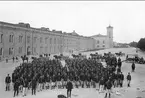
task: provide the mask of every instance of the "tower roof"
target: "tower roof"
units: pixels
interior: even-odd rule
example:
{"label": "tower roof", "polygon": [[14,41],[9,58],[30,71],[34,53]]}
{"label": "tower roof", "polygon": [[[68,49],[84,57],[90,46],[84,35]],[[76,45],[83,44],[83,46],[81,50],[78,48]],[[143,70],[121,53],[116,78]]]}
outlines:
{"label": "tower roof", "polygon": [[106,28],[113,28],[109,23],[109,26]]}

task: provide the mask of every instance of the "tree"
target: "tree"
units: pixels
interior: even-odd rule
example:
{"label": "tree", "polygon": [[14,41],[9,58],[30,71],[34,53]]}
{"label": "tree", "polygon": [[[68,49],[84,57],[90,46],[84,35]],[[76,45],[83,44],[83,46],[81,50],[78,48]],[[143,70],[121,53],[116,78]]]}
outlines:
{"label": "tree", "polygon": [[128,44],[132,47],[137,47],[137,42],[134,42],[134,41]]}
{"label": "tree", "polygon": [[137,46],[139,48],[144,51],[145,51],[145,38],[141,38],[138,43]]}

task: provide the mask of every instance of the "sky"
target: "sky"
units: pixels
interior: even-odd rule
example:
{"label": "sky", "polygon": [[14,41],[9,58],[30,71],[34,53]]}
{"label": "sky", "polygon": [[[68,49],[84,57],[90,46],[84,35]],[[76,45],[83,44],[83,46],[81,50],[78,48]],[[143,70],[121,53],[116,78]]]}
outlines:
{"label": "sky", "polygon": [[106,35],[107,31],[106,27],[110,25],[113,26],[113,33],[114,41],[117,42],[126,43],[134,41],[138,42],[140,38],[144,38],[145,36],[145,1],[0,1],[0,21],[12,23],[16,24],[20,22],[29,23],[31,27],[39,28],[41,27],[45,27],[50,29],[51,30],[55,29],[56,30],[61,30],[61,31],[70,33],[74,30],[80,35],[86,36],[90,36],[98,34],[101,34]]}

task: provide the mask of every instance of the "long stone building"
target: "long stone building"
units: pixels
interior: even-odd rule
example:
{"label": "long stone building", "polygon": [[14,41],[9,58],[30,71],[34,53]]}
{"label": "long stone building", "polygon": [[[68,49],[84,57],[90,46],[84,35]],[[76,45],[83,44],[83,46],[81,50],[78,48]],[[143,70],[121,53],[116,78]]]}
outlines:
{"label": "long stone building", "polygon": [[[66,52],[70,52],[72,53],[76,51],[82,51],[93,50],[99,48],[97,43],[96,45],[96,43],[98,39],[102,38],[103,37],[96,37],[98,38],[92,37],[87,37],[78,35],[74,30],[72,33],[68,33],[54,30],[50,31],[49,28],[42,27],[40,28],[34,28],[29,26],[31,25],[27,23],[23,23],[13,24],[4,22],[0,22],[0,60],[7,58],[9,59],[13,57],[25,55],[31,55],[50,54],[58,54]],[[103,38],[104,41],[105,39],[105,42],[109,41],[111,43],[106,43],[105,46],[102,48],[108,48],[112,47],[113,39],[112,37],[113,35],[113,31],[112,27],[107,27],[108,36]],[[108,39],[108,37],[110,38],[112,42]]]}
{"label": "long stone building", "polygon": [[71,33],[67,33],[60,31],[53,30],[51,31],[47,28],[41,27],[43,28],[34,28],[30,27],[30,24],[25,23],[13,24],[4,22],[0,22],[0,60],[2,60],[5,58],[11,58],[16,56],[29,55],[38,55],[46,53],[49,54],[54,54],[66,52],[70,52],[72,53],[75,51],[82,51],[91,50],[95,48],[94,45],[94,40],[93,38],[81,36],[79,35],[74,31]]}

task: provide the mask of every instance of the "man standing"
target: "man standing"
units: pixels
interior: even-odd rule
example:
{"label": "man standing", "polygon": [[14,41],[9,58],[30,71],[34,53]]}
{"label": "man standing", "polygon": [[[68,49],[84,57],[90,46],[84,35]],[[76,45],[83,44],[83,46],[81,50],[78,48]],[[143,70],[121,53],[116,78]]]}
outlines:
{"label": "man standing", "polygon": [[6,91],[9,91],[10,89],[11,77],[10,78],[9,73],[5,79],[6,87]]}
{"label": "man standing", "polygon": [[12,60],[13,58],[13,64],[15,59],[13,56]]}
{"label": "man standing", "polygon": [[99,83],[99,93],[103,92],[104,85],[104,81],[103,77],[102,77]]}
{"label": "man standing", "polygon": [[36,95],[36,92],[37,82],[35,78],[33,78],[31,82],[32,88],[32,96],[33,94]]}
{"label": "man standing", "polygon": [[16,95],[16,93],[18,97],[19,91],[19,80],[17,79],[14,83],[14,98]]}
{"label": "man standing", "polygon": [[106,83],[107,88],[106,91],[105,98],[107,98],[107,92],[109,94],[109,98],[111,97],[111,90],[112,84],[110,80],[110,78]]}
{"label": "man standing", "polygon": [[71,98],[71,92],[73,88],[73,85],[71,81],[69,79],[66,86],[67,92],[67,98],[70,97]]}
{"label": "man standing", "polygon": [[132,72],[134,72],[135,68],[135,63],[133,61],[132,66]]}
{"label": "man standing", "polygon": [[123,76],[122,71],[120,75],[121,80],[120,83],[120,87],[123,87],[124,75]]}
{"label": "man standing", "polygon": [[130,73],[128,73],[127,78],[127,86],[130,87],[131,76]]}
{"label": "man standing", "polygon": [[26,96],[27,91],[28,87],[28,81],[25,77],[23,84],[23,97]]}

